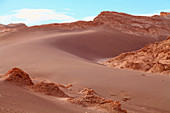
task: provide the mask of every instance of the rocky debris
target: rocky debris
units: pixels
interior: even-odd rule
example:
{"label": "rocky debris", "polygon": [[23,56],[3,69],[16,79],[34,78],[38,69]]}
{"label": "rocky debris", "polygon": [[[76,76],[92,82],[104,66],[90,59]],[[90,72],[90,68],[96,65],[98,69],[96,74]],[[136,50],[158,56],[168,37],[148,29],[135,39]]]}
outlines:
{"label": "rocky debris", "polygon": [[86,88],[81,91],[80,92],[82,95],[78,97],[74,98],[69,98],[68,101],[72,103],[80,105],[84,107],[97,107],[97,108],[105,110],[112,113],[127,113],[126,110],[122,110],[121,108],[121,104],[117,101],[107,100],[106,99],[99,96],[91,89]]}
{"label": "rocky debris", "polygon": [[26,73],[22,70],[18,68],[17,69],[16,67],[12,69],[7,72],[3,77],[5,81],[13,82],[24,85],[28,85],[29,86],[34,85],[34,84],[27,73]]}
{"label": "rocky debris", "polygon": [[38,83],[33,86],[32,85],[32,90],[36,92],[41,92],[47,95],[59,97],[69,97],[69,96],[65,94],[62,90],[59,89],[58,85],[54,83],[40,82]]}
{"label": "rocky debris", "polygon": [[125,96],[121,99],[126,102],[126,101],[131,100],[130,96]]}
{"label": "rocky debris", "polygon": [[121,54],[116,57],[105,62],[103,64],[108,66],[110,67],[114,67],[128,69],[138,70],[148,72],[154,73],[158,73],[170,75],[170,35],[166,40],[159,42],[157,42],[153,44],[147,45],[143,48],[137,51],[130,52],[124,53]]}
{"label": "rocky debris", "polygon": [[[99,96],[93,89],[85,88],[83,90],[74,92],[72,92],[72,90],[67,89],[73,86],[72,84],[65,86],[61,84],[50,83],[42,81],[35,84],[32,81],[29,77],[29,75],[20,69],[15,67],[7,72],[3,77],[5,81],[13,82],[16,83],[29,86],[28,88],[32,90],[32,91],[44,93],[44,94],[57,97],[64,98],[68,98],[67,101],[69,101],[71,103],[80,105],[84,107],[92,107],[109,112],[110,113],[127,113],[127,111],[126,110],[122,110],[121,105],[119,102],[120,101],[106,100],[106,99]],[[69,96],[63,91],[59,88],[59,87],[63,88],[73,93],[76,93],[76,97],[74,94],[74,97]]]}

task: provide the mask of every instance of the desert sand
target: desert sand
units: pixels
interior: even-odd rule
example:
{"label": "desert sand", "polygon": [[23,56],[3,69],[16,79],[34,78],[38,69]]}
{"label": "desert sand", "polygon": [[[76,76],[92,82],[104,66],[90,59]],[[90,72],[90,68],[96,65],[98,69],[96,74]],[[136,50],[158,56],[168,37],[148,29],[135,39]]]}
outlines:
{"label": "desert sand", "polygon": [[[101,97],[109,100],[118,101],[121,103],[121,108],[125,110],[129,113],[166,113],[170,112],[170,77],[166,75],[146,73],[141,71],[126,70],[115,68],[112,69],[98,63],[98,61],[105,60],[109,58],[117,56],[121,53],[138,50],[145,46],[146,44],[150,44],[159,41],[165,40],[169,32],[166,28],[163,32],[166,32],[165,36],[159,33],[154,35],[149,32],[145,32],[146,36],[141,36],[140,33],[130,33],[131,29],[127,32],[118,28],[111,26],[106,23],[86,27],[73,29],[68,28],[64,29],[52,24],[48,25],[29,27],[0,33],[0,73],[1,77],[12,68],[17,67],[28,73],[33,82],[44,81],[65,85],[72,84],[74,89],[91,88]],[[64,99],[32,91],[9,82],[5,82],[4,82],[3,78],[0,82],[0,112],[9,113],[50,113],[75,113],[86,113],[106,112],[93,107],[84,107],[68,102]],[[164,21],[169,22],[169,19],[159,17]],[[145,17],[149,19],[153,17]],[[65,26],[62,23],[60,26]]]}

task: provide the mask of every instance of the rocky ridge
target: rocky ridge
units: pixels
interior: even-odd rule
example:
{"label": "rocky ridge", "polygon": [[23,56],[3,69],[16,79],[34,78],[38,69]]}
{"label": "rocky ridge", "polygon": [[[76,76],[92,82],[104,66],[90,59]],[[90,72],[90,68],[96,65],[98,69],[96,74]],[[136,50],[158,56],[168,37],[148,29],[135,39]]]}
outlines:
{"label": "rocky ridge", "polygon": [[170,35],[166,40],[159,42],[155,42],[157,43],[147,45],[143,48],[139,50],[131,52],[123,53],[114,58],[111,59],[107,61],[102,63],[103,64],[109,67],[114,67],[126,69],[129,69],[143,71],[153,73],[159,73],[163,74],[170,75]]}
{"label": "rocky ridge", "polygon": [[23,23],[18,23],[16,24],[10,24],[6,25],[0,24],[0,33],[11,31],[14,31],[18,29],[27,28],[27,26]]}
{"label": "rocky ridge", "polygon": [[102,26],[109,26],[108,30],[112,31],[112,30],[116,29],[126,33],[131,34],[138,36],[153,37],[165,36],[169,36],[170,34],[170,17],[168,12],[161,12],[160,15],[155,15],[150,17],[146,16],[138,16],[130,15],[125,13],[121,13],[112,11],[104,11],[99,14],[99,15],[95,17],[93,21],[80,21],[69,23],[57,23],[47,24],[35,26],[28,27],[24,24],[14,24],[4,25],[0,24],[0,32],[12,31],[16,29],[24,28],[29,29],[36,29],[34,28],[41,29],[53,29],[72,30],[78,30],[91,29]]}
{"label": "rocky ridge", "polygon": [[161,13],[160,15],[155,15],[150,17],[144,16],[137,16],[131,15],[124,13],[112,12],[108,11],[104,11],[99,14],[99,15],[95,17],[93,21],[80,21],[69,23],[58,23],[42,25],[38,26],[33,26],[29,28],[57,28],[67,30],[80,30],[98,27],[101,26],[109,26],[108,30],[112,31],[112,27],[114,29],[117,29],[121,31],[126,33],[131,34],[138,36],[153,37],[165,36],[169,36],[170,34],[170,19],[168,14]]}
{"label": "rocky ridge", "polygon": [[149,36],[153,37],[162,36],[169,36],[170,34],[170,18],[167,18],[167,16],[163,16],[157,15],[149,17],[145,16],[135,16],[123,13],[113,12],[105,11],[103,12],[102,12],[95,18],[93,22],[96,23],[106,24],[112,27],[120,30],[124,32],[129,34],[133,34],[139,36]]}

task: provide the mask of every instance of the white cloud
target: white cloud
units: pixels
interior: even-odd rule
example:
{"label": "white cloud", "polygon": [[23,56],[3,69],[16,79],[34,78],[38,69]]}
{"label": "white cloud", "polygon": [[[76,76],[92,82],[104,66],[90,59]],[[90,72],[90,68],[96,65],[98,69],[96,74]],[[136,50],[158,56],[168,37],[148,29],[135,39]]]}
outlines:
{"label": "white cloud", "polygon": [[13,11],[17,13],[13,15],[16,16],[14,17],[25,20],[27,23],[32,24],[39,22],[41,22],[51,20],[63,20],[61,21],[66,20],[64,21],[69,20],[75,19],[74,18],[65,14],[55,12],[54,10],[46,9],[23,9],[19,10]]}
{"label": "white cloud", "polygon": [[4,24],[8,24],[12,19],[12,15],[7,15],[5,16],[0,16],[0,23]]}
{"label": "white cloud", "polygon": [[[64,12],[56,12],[55,10],[49,9],[22,9],[18,10],[12,11],[14,14],[2,16],[0,16],[0,23],[4,24],[15,23],[24,23],[30,26],[31,25],[35,25],[45,23],[63,22],[74,22],[80,20],[88,21],[92,21],[95,17],[96,16],[91,16],[78,19],[71,16],[69,16],[73,14],[72,13]],[[70,9],[66,9],[64,10],[68,10]]]}
{"label": "white cloud", "polygon": [[94,21],[92,20],[96,17],[94,16],[88,16],[90,17],[85,17],[81,20],[88,21]]}
{"label": "white cloud", "polygon": [[163,10],[159,10],[159,12],[170,12],[170,9],[165,9]]}
{"label": "white cloud", "polygon": [[69,8],[65,8],[62,10],[70,11],[70,9]]}
{"label": "white cloud", "polygon": [[18,10],[12,11],[15,13],[11,15],[1,16],[0,17],[0,23],[5,24],[7,24],[15,22],[15,23],[18,22],[24,22],[29,25],[33,25],[37,23],[41,23],[42,22],[51,20],[56,21],[67,21],[76,20],[71,16],[67,15],[67,12],[55,12],[54,10],[48,9],[20,9],[22,10]]}
{"label": "white cloud", "polygon": [[159,15],[161,13],[154,13],[152,14],[135,14],[133,15],[140,16],[148,16]]}
{"label": "white cloud", "polygon": [[135,14],[133,15],[140,16],[147,16],[160,15],[160,12],[170,12],[170,9],[162,9],[164,10],[159,10],[155,13],[147,14]]}

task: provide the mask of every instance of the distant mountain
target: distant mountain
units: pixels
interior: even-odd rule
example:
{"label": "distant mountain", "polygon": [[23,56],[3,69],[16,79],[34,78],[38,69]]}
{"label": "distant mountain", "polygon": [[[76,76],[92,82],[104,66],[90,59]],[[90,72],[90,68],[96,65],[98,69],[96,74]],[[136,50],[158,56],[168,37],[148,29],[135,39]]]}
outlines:
{"label": "distant mountain", "polygon": [[103,63],[107,66],[112,67],[116,67],[126,69],[130,69],[137,70],[154,73],[160,73],[170,75],[170,35],[166,40],[145,46],[145,47],[139,50],[131,52],[123,53],[116,57],[105,62]]}
{"label": "distant mountain", "polygon": [[156,15],[151,17],[141,16],[135,16],[123,13],[114,12],[110,12],[106,11],[105,12],[101,12],[94,20],[93,22],[95,23],[106,24],[112,27],[120,30],[126,33],[131,34],[132,34],[140,36],[149,36],[153,37],[162,36],[169,36],[170,34],[170,17],[168,14],[163,16],[163,13],[160,14],[162,15]]}
{"label": "distant mountain", "polygon": [[93,21],[79,21],[71,23],[59,23],[49,24],[37,26],[33,26],[33,27],[54,28],[60,28],[66,30],[79,30],[93,28],[103,26],[110,26],[108,27],[110,31],[117,29],[126,33],[131,34],[138,36],[153,37],[165,36],[169,36],[170,34],[170,20],[169,13],[161,12],[161,14],[150,17],[142,16],[135,16],[123,13],[114,12],[104,11],[105,12],[101,12]]}
{"label": "distant mountain", "polygon": [[[33,26],[30,28],[57,28],[67,30],[79,30],[93,28],[101,26],[109,26],[109,30],[113,31],[112,30],[112,28],[117,29],[126,33],[135,35],[139,36],[154,37],[165,36],[169,36],[170,34],[170,16],[168,12],[161,12],[160,15],[155,15],[151,17],[141,16],[135,16],[124,13],[112,12],[107,11],[103,11],[92,21],[80,21],[69,23],[58,23],[48,24],[37,26]],[[0,25],[0,30],[8,29],[11,28],[26,27],[26,25],[24,24],[11,24],[7,25]]]}
{"label": "distant mountain", "polygon": [[6,25],[0,24],[0,33],[3,32],[11,31],[12,30],[22,28],[26,28],[27,27],[24,23],[20,23],[12,24],[13,23]]}

